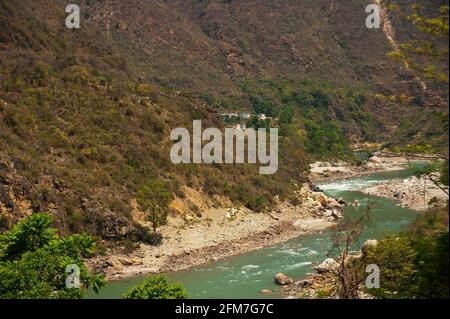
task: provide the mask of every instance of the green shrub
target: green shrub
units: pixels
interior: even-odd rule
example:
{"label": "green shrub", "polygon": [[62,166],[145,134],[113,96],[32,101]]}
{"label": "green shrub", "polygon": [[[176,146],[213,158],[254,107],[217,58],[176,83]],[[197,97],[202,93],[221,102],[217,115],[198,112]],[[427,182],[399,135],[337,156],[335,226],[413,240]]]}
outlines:
{"label": "green shrub", "polygon": [[143,283],[132,288],[122,297],[125,299],[187,299],[188,295],[185,289],[181,284],[177,283],[170,283],[167,277],[162,275],[151,277],[146,279]]}
{"label": "green shrub", "polygon": [[398,236],[389,236],[380,241],[378,245],[369,249],[367,256],[367,263],[377,264],[380,268],[380,289],[370,289],[369,293],[379,298],[406,298],[449,299],[449,245],[448,222],[448,209],[436,209],[420,215],[407,232]]}
{"label": "green shrub", "polygon": [[0,260],[15,260],[21,257],[26,252],[32,252],[48,244],[57,238],[54,229],[50,228],[50,226],[53,221],[51,216],[44,214],[34,214],[25,220],[15,225],[10,231],[6,232],[0,236]]}
{"label": "green shrub", "polygon": [[[35,214],[18,223],[11,230],[0,235],[0,299],[60,299],[83,298],[84,289],[91,287],[97,292],[105,283],[103,276],[90,274],[82,260],[92,256],[95,250],[95,241],[92,237],[85,235],[73,235],[69,237],[60,237],[56,235],[55,229],[49,228],[54,219],[47,214]],[[69,274],[66,272],[69,265],[76,265],[79,270],[80,287],[70,287],[66,283]]]}
{"label": "green shrub", "polygon": [[417,272],[415,265],[415,260],[417,253],[413,248],[409,239],[405,236],[390,236],[385,239],[381,240],[378,244],[369,250],[367,256],[367,264],[375,264],[379,266],[381,271],[380,278],[380,289],[370,289],[371,294],[377,297],[388,298],[409,298],[415,295],[417,288],[414,284],[413,279]]}

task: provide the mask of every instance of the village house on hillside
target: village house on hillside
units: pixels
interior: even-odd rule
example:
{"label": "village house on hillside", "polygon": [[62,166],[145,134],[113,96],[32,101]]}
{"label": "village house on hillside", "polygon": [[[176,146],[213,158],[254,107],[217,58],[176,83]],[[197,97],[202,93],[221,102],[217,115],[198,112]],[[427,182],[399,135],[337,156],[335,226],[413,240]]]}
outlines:
{"label": "village house on hillside", "polygon": [[270,118],[268,117],[267,117],[265,113],[255,114],[246,113],[232,112],[224,112],[226,113],[222,113],[221,116],[227,118],[235,118],[246,119],[257,118],[260,120],[265,120]]}

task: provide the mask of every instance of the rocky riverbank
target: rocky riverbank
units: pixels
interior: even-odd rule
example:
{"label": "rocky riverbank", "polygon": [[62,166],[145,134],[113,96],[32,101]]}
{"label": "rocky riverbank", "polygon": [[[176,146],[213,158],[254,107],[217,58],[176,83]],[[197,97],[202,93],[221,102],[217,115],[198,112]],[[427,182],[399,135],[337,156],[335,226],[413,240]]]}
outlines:
{"label": "rocky riverbank", "polygon": [[404,207],[416,210],[423,211],[437,205],[441,206],[446,204],[449,198],[446,192],[448,193],[448,187],[441,185],[437,186],[431,179],[431,178],[435,181],[439,181],[439,175],[437,174],[430,177],[426,176],[416,177],[414,176],[407,179],[399,180],[386,181],[362,190],[366,194],[389,198],[394,200]]}
{"label": "rocky riverbank", "polygon": [[[339,299],[339,294],[338,290],[339,284],[338,274],[340,265],[340,261],[337,261],[331,258],[328,258],[314,268],[315,272],[308,274],[302,279],[295,282],[289,278],[284,278],[284,280],[281,284],[283,287],[283,296],[287,299]],[[353,260],[358,260],[363,261],[369,248],[378,244],[377,240],[367,240],[362,247],[360,251],[349,256],[347,262]],[[359,287],[357,294],[359,299],[372,299],[373,297],[364,290],[362,284]],[[279,273],[275,278],[276,282],[277,277],[281,277]]]}
{"label": "rocky riverbank", "polygon": [[264,213],[256,213],[244,208],[211,208],[201,213],[201,217],[180,218],[176,217],[171,218],[168,225],[161,227],[159,231],[164,238],[160,246],[142,245],[131,253],[127,254],[121,253],[115,250],[108,250],[105,256],[100,256],[90,260],[89,265],[91,269],[105,274],[109,280],[118,279],[148,273],[158,273],[186,269],[197,265],[269,246],[295,238],[303,234],[321,231],[333,225],[342,217],[343,203],[328,197],[322,193],[311,190],[307,183],[300,190],[295,193],[295,205],[288,201],[279,202],[272,211]]}
{"label": "rocky riverbank", "polygon": [[[344,179],[356,176],[371,174],[376,172],[401,170],[407,168],[412,161],[417,161],[417,158],[405,156],[387,155],[380,152],[371,157],[368,161],[360,165],[357,165],[338,160],[333,162],[316,162],[310,165],[310,179],[315,182],[319,182],[331,180]],[[428,159],[424,157],[419,160],[424,161],[432,160]]]}

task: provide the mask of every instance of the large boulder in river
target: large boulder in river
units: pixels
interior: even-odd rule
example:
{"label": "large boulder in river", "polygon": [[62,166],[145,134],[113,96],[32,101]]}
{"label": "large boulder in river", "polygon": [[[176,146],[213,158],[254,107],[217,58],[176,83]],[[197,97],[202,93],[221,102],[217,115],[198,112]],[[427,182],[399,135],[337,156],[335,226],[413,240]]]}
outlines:
{"label": "large boulder in river", "polygon": [[291,284],[293,284],[294,281],[292,279],[285,275],[281,273],[280,273],[275,276],[275,284],[283,286]]}
{"label": "large boulder in river", "polygon": [[333,271],[337,269],[339,265],[338,264],[334,259],[330,258],[327,259],[322,262],[322,263],[315,267],[315,270],[320,274],[329,272]]}

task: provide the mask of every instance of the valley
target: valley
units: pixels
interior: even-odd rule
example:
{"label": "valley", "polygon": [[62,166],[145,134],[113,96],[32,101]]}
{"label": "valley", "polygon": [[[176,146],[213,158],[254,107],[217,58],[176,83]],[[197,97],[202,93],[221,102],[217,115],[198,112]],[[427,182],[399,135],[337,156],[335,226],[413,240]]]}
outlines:
{"label": "valley", "polygon": [[[448,278],[448,256],[442,253],[448,246],[448,33],[448,0],[372,0],[362,4],[360,0],[153,0],[80,0],[70,7],[65,0],[0,0],[0,298],[123,298],[127,299],[246,298],[449,298],[443,277]],[[367,250],[367,259],[382,268],[381,288],[368,293],[361,278],[365,265],[356,257],[366,239],[379,242]],[[312,271],[327,258],[334,258],[335,269],[324,276]],[[367,27],[368,5],[380,12],[380,28]],[[67,269],[77,269],[78,285],[74,290],[65,284]]]}
{"label": "valley", "polygon": [[[302,277],[313,271],[314,267],[324,260],[327,252],[330,247],[330,232],[326,229],[334,223],[325,223],[326,227],[316,227],[307,232],[297,230],[290,239],[283,231],[277,235],[277,239],[268,243],[267,247],[253,247],[248,250],[239,251],[235,257],[226,254],[221,255],[220,245],[215,249],[219,258],[203,258],[204,254],[200,253],[193,253],[193,258],[200,261],[198,265],[193,265],[186,270],[167,269],[163,271],[173,280],[182,282],[187,288],[192,298],[262,298],[285,297],[283,288],[274,284],[273,279],[276,273],[281,272],[299,281]],[[382,182],[408,178],[412,171],[407,169],[381,172],[328,182],[321,182],[319,185],[327,195],[344,199],[348,204],[345,209],[345,217],[356,216],[362,211],[369,200],[375,203],[372,220],[360,240],[361,245],[367,239],[374,239],[379,238],[388,232],[398,232],[404,230],[414,219],[417,213],[409,209],[399,207],[393,201],[379,197],[365,195],[360,191],[367,186]],[[129,287],[142,280],[143,275],[111,281],[100,295],[89,294],[88,298],[120,298],[121,294]],[[360,200],[361,206],[356,207],[351,205],[356,200]],[[223,242],[224,249],[234,249]],[[307,225],[309,220],[302,220],[302,225]],[[256,237],[259,243],[264,241]]]}

